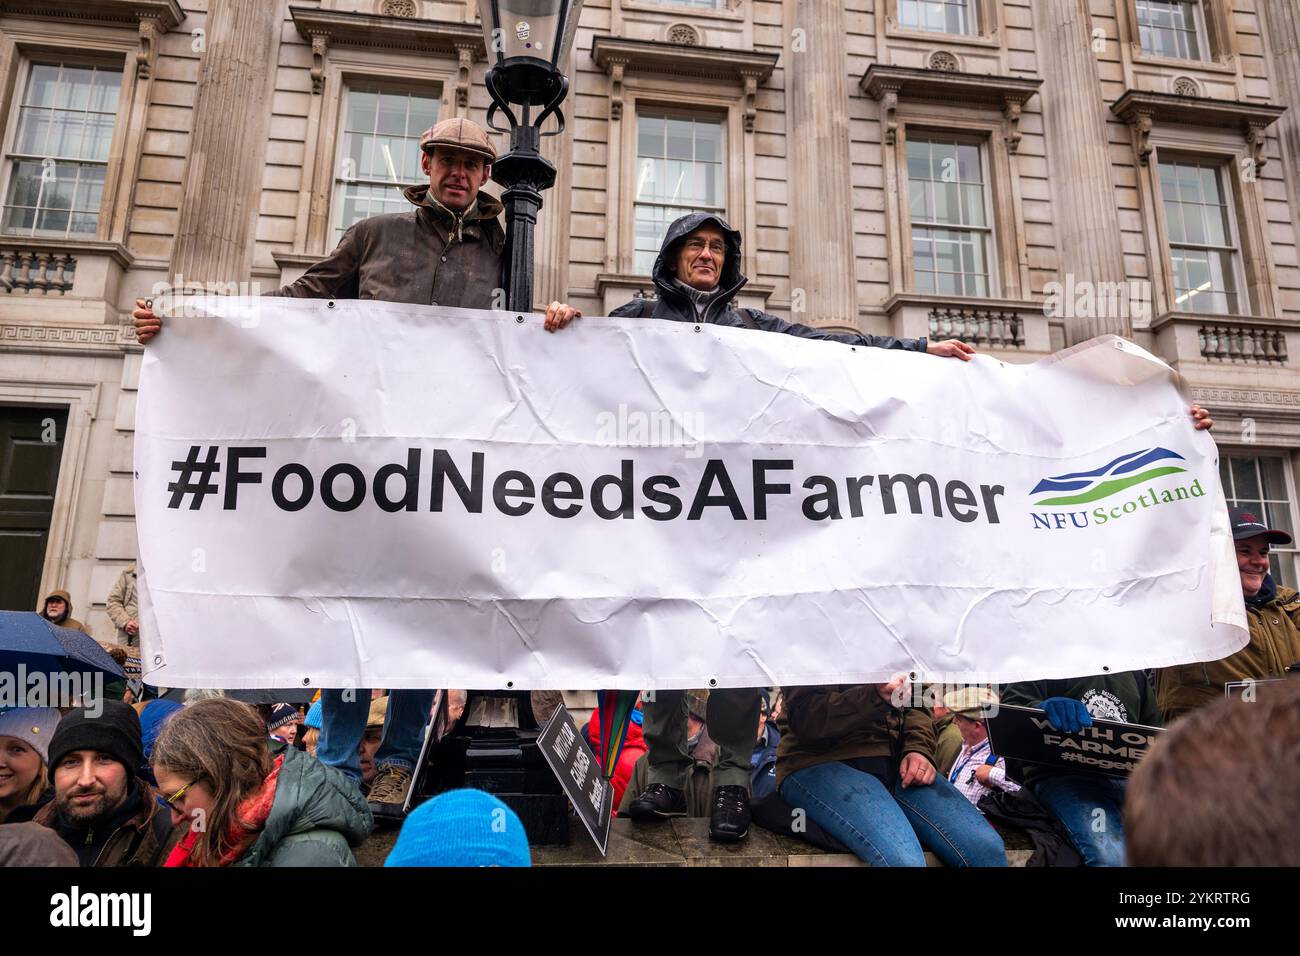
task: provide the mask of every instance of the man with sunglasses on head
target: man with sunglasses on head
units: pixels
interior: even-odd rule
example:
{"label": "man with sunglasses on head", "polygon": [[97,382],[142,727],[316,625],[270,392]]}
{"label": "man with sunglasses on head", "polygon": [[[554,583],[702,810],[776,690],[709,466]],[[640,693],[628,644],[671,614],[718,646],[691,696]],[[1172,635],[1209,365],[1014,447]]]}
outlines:
{"label": "man with sunglasses on head", "polygon": [[69,844],[83,867],[147,867],[160,865],[180,833],[174,833],[170,814],[142,773],[145,764],[141,725],[135,710],[123,701],[104,700],[94,709],[79,708],[63,717],[50,741],[48,766],[55,796],[36,816],[33,821],[54,830]]}

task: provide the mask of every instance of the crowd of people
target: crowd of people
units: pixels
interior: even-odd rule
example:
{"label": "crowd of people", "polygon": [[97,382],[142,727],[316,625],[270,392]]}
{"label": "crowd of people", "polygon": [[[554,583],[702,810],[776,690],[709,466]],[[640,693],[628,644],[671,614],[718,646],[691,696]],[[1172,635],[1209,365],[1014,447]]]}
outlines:
{"label": "crowd of people", "polygon": [[[1250,645],[1223,661],[1071,679],[951,689],[934,707],[914,705],[904,677],[882,684],[658,692],[637,705],[613,779],[617,812],[642,827],[680,816],[707,817],[710,839],[731,844],[747,838],[752,822],[854,854],[870,865],[924,866],[926,850],[951,866],[1004,866],[1004,828],[1017,825],[1032,835],[1039,862],[1141,863],[1300,863],[1300,841],[1269,839],[1296,807],[1298,681],[1286,677],[1300,661],[1300,597],[1269,574],[1269,547],[1291,539],[1241,508],[1230,515],[1250,633]],[[528,865],[530,853],[522,822],[500,799],[474,790],[450,790],[407,809],[436,690],[324,690],[312,706],[253,706],[220,694],[184,693],[155,697],[137,679],[93,718],[88,711],[18,710],[0,716],[0,860],[10,865],[165,866],[354,865],[353,850],[378,822],[402,827],[386,865]],[[500,202],[481,191],[497,153],[485,131],[466,119],[439,122],[420,138],[421,161],[430,183],[405,190],[411,210],[364,219],[347,230],[335,251],[275,295],[318,298],[353,298],[491,309],[504,247]],[[732,304],[743,285],[741,235],[716,213],[693,213],[670,224],[653,270],[656,299],[636,298],[612,315],[711,324],[966,360],[975,350],[959,340],[935,342],[813,328]],[[1039,708],[1055,730],[1074,733],[1097,718],[1170,728],[1131,780],[1013,762],[993,752],[985,722],[1001,703]],[[140,642],[134,567],[121,575],[107,601],[120,650]],[[1244,806],[1270,808],[1246,820],[1218,819],[1200,792],[1208,786],[1236,786]],[[67,591],[49,594],[39,610],[52,623],[79,629]],[[133,316],[138,340],[146,344],[163,331],[164,319],[140,299]],[[1223,687],[1233,681],[1279,681],[1260,701],[1230,701]],[[555,301],[546,309],[545,328],[556,333],[582,316],[580,310]],[[603,728],[597,711],[583,732],[599,754]],[[1211,428],[1208,412],[1193,405],[1189,427]],[[465,707],[464,691],[446,691],[454,712]],[[1256,762],[1225,779],[1246,753]]]}

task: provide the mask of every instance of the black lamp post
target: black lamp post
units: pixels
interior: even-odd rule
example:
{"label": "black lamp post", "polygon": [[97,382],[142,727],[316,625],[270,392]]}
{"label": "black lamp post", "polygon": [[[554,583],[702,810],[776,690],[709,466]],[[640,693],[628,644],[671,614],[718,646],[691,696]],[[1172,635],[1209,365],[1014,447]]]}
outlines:
{"label": "black lamp post", "polygon": [[[554,185],[556,168],[540,154],[540,137],[562,133],[565,121],[559,106],[568,92],[568,80],[559,69],[572,44],[583,0],[478,0],[490,65],[484,83],[493,101],[486,120],[494,131],[510,133],[510,149],[493,164],[492,178],[504,187],[503,198],[507,223],[506,276],[507,309],[523,313],[532,310],[533,274],[535,251],[534,230],[542,203],[541,191]],[[544,120],[554,112],[559,128],[544,134],[541,129]],[[508,128],[495,125],[492,118],[500,111],[509,121]]]}
{"label": "black lamp post", "polygon": [[[507,309],[522,313],[532,310],[535,224],[542,204],[541,191],[554,185],[557,170],[539,153],[540,137],[562,132],[565,124],[559,107],[569,88],[559,68],[573,41],[582,0],[480,0],[480,10],[490,63],[484,82],[492,100],[487,119],[492,130],[506,132],[492,122],[499,110],[509,120],[510,150],[492,164],[493,178],[502,185],[507,224]],[[537,745],[539,728],[527,691],[468,691],[464,717],[441,739],[426,746],[414,784],[413,803],[454,787],[475,787],[495,794],[519,814],[531,843],[568,843],[568,802]],[[559,129],[543,134],[542,122],[554,112]]]}

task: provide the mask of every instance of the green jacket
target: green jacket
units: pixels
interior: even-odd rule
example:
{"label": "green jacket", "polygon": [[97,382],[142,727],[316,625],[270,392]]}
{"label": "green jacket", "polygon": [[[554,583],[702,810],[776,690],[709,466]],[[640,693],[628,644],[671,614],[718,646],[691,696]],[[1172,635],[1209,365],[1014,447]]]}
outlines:
{"label": "green jacket", "polygon": [[1158,670],[1156,677],[1158,703],[1166,721],[1171,721],[1194,709],[1225,697],[1225,683],[1248,680],[1260,680],[1284,677],[1287,668],[1300,662],[1300,594],[1291,588],[1279,587],[1275,598],[1262,607],[1246,606],[1250,640],[1247,646],[1229,657],[1216,661],[1175,666]]}
{"label": "green jacket", "polygon": [[902,734],[898,758],[913,752],[923,754],[932,764],[936,761],[934,723],[930,710],[921,708],[896,709],[881,698],[873,684],[793,687],[785,689],[785,714],[777,759],[777,790],[790,773],[823,763],[866,757],[889,757],[894,755],[896,739]]}
{"label": "green jacket", "polygon": [[936,737],[935,764],[938,772],[947,777],[962,749],[963,741],[960,731],[955,722],[955,715],[950,713],[935,719],[934,728]]}
{"label": "green jacket", "polygon": [[[1082,701],[1094,718],[1158,727],[1163,725],[1154,690],[1144,671],[1129,671],[1120,673],[1069,679],[1014,683],[1002,688],[1001,703],[1041,709],[1043,700],[1053,697],[1069,697]],[[1023,773],[1023,782],[1027,785],[1044,777],[1068,772],[1038,765],[1026,765]]]}
{"label": "green jacket", "polygon": [[261,834],[251,849],[233,865],[255,867],[351,867],[357,865],[350,847],[359,845],[372,830],[373,819],[367,803],[356,784],[341,771],[324,765],[308,754],[291,747],[285,749],[271,810]]}

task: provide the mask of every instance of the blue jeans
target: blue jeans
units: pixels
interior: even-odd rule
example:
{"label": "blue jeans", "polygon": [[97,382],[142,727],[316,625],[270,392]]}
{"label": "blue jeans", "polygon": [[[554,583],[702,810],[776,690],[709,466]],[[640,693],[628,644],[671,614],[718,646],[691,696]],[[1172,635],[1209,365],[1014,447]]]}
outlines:
{"label": "blue jeans", "polygon": [[792,807],[804,809],[808,816],[870,866],[925,866],[924,845],[949,866],[1005,867],[1007,863],[1004,842],[979,811],[939,774],[931,785],[903,788],[897,782],[891,791],[877,777],[834,760],[802,769],[788,776],[781,785],[781,795]]}
{"label": "blue jeans", "polygon": [[1125,780],[1082,774],[1060,774],[1035,781],[1032,788],[1033,794],[1042,806],[1059,820],[1087,866],[1098,867],[1126,865],[1122,817],[1126,788]]}
{"label": "blue jeans", "polygon": [[[371,701],[370,689],[352,690],[353,701],[344,701],[344,690],[322,690],[322,724],[316,756],[321,763],[339,768],[355,781],[361,781],[359,749],[363,739]],[[423,742],[423,732],[432,708],[435,690],[395,690],[390,693],[384,728],[383,740],[374,758],[376,768],[386,765],[413,771]]]}

